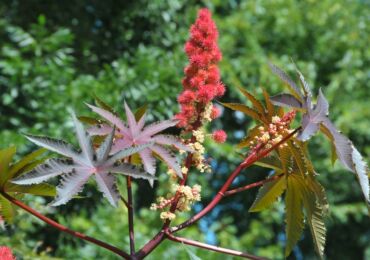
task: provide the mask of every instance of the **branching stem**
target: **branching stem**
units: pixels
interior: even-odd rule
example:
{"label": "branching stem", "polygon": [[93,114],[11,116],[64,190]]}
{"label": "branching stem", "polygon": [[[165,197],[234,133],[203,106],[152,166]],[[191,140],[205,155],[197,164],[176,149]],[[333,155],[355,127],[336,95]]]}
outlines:
{"label": "branching stem", "polygon": [[82,233],[74,231],[49,218],[43,215],[37,211],[18,200],[6,193],[7,192],[0,191],[1,195],[9,201],[15,205],[21,208],[46,223],[61,231],[69,234],[75,237],[92,243],[96,245],[106,249],[124,258],[125,259],[130,259],[130,255],[116,247],[94,238],[86,235]]}
{"label": "branching stem", "polygon": [[176,236],[168,232],[166,234],[169,240],[176,242],[185,244],[205,249],[230,255],[236,256],[248,259],[259,260],[265,260],[266,258],[255,256],[251,254],[245,253],[235,250],[220,247],[212,245],[189,239]]}

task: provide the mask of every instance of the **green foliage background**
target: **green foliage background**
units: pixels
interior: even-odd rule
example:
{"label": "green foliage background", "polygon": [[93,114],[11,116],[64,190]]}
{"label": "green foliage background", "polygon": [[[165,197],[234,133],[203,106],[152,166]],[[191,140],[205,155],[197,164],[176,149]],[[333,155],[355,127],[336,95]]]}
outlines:
{"label": "green foliage background", "polygon": [[[230,102],[243,100],[236,87],[242,86],[260,96],[262,92],[259,86],[264,86],[272,95],[281,92],[284,88],[266,65],[269,60],[292,73],[293,69],[290,59],[294,59],[316,92],[321,86],[331,105],[331,117],[345,134],[350,137],[368,162],[370,151],[370,109],[368,104],[370,96],[369,1],[310,0],[240,1],[235,0],[191,1],[170,0],[104,1],[25,1],[13,0],[0,2],[0,148],[15,144],[21,154],[35,148],[19,134],[26,132],[67,138],[74,141],[71,121],[66,108],[72,107],[82,116],[90,113],[83,102],[92,102],[94,93],[121,112],[124,98],[132,107],[148,104],[151,111],[149,121],[168,118],[178,111],[176,97],[180,93],[184,67],[187,63],[183,48],[198,8],[206,6],[212,10],[219,30],[223,60],[220,65],[223,80],[227,86],[227,92],[222,102]],[[370,222],[355,177],[336,163],[333,168],[330,161],[330,146],[318,135],[310,147],[313,160],[328,194],[331,207],[327,221],[328,233],[326,252],[328,259],[370,259]],[[226,200],[197,226],[185,231],[181,235],[275,259],[282,259],[284,254],[284,205],[278,202],[271,210],[256,214],[247,212],[254,199],[256,189]],[[112,254],[57,232],[22,212],[14,225],[1,232],[0,244],[11,246],[20,259],[117,259]],[[27,202],[48,215],[71,227],[128,249],[126,214],[124,207],[113,209],[105,202],[92,184],[86,192],[87,198],[76,200],[67,206],[54,209],[43,206],[46,202],[43,198],[27,197]],[[223,127],[229,134],[228,144],[222,145],[208,144],[209,155],[214,159],[212,175],[194,174],[191,183],[201,183],[203,188],[203,203],[207,202],[240,158],[234,146],[251,125],[250,119],[225,109],[222,119],[212,124],[214,128]],[[152,192],[147,184],[139,182],[136,186],[137,193],[136,208],[137,212],[136,227],[140,245],[145,243],[161,224],[157,213],[150,212],[148,208],[156,194],[164,195],[169,186],[167,174],[161,173],[162,184]],[[185,259],[189,257],[184,246],[165,242],[147,259]],[[290,259],[316,259],[309,234],[308,229]],[[238,179],[239,185],[261,180],[268,172],[254,166]],[[202,259],[232,259],[219,254],[188,248]],[[201,209],[201,203],[194,208]]]}

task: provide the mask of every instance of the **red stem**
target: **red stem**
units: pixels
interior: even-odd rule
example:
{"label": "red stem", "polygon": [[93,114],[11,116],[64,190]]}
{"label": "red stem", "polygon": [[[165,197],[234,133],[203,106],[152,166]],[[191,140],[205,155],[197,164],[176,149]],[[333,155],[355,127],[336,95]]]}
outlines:
{"label": "red stem", "polygon": [[[179,225],[175,227],[171,228],[171,232],[176,232],[194,223],[207,214],[214,208],[225,195],[229,187],[235,179],[244,168],[248,167],[260,159],[264,157],[277,147],[286,141],[296,133],[301,128],[297,128],[282,139],[282,140],[271,147],[260,152],[258,148],[252,153],[235,169],[221,188],[209,204],[202,210],[191,218]],[[259,147],[262,148],[264,147]]]}
{"label": "red stem", "polygon": [[44,222],[63,232],[70,234],[73,236],[92,243],[96,245],[104,248],[126,259],[130,259],[130,256],[125,252],[116,247],[99,240],[81,233],[72,230],[49,218],[43,215],[37,211],[18,200],[14,198],[5,192],[4,191],[0,191],[1,195],[14,204],[28,212]]}
{"label": "red stem", "polygon": [[276,175],[270,178],[260,181],[254,183],[241,187],[226,191],[224,194],[224,196],[229,196],[255,187],[264,185],[264,184],[272,181],[282,177],[284,175],[282,174],[280,175]]}
{"label": "red stem", "polygon": [[166,233],[167,237],[171,240],[176,242],[185,244],[205,249],[213,251],[222,253],[236,256],[249,259],[258,260],[263,260],[267,259],[265,258],[260,257],[234,250],[211,245],[192,240],[185,238],[175,236],[170,233]]}
{"label": "red stem", "polygon": [[128,210],[128,220],[129,230],[130,250],[130,254],[132,257],[135,253],[135,245],[134,226],[134,218],[133,203],[132,192],[131,177],[129,176],[127,176],[127,192],[128,198],[127,196]]}
{"label": "red stem", "polygon": [[[285,142],[301,129],[301,127],[297,128],[282,139],[282,140],[271,147],[260,152],[259,151],[264,147],[261,145],[257,148],[234,170],[225,183],[210,203],[201,211],[188,220],[179,225],[172,228],[168,229],[170,221],[167,221],[159,232],[146,244],[137,252],[136,257],[141,259],[148,255],[152,251],[166,238],[165,234],[172,233],[176,232],[196,222],[214,208],[218,203],[225,195],[229,187],[241,171],[243,169],[251,165],[255,162],[269,154],[273,150]],[[186,179],[182,181],[185,183]]]}

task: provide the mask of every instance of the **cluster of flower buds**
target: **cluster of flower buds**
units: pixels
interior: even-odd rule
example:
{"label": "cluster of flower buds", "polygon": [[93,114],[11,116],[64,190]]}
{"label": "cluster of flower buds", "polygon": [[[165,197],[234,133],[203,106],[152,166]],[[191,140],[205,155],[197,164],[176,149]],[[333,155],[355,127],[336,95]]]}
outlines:
{"label": "cluster of flower buds", "polygon": [[[259,146],[263,144],[266,149],[270,148],[280,142],[287,135],[293,131],[290,128],[290,124],[293,120],[297,111],[293,110],[284,115],[283,117],[276,116],[272,117],[272,122],[267,126],[269,127],[261,126],[258,128],[259,132],[259,135],[255,136],[254,140],[250,141],[250,146],[252,150]],[[285,143],[280,145],[281,148],[288,145]]]}
{"label": "cluster of flower buds", "polygon": [[[196,184],[192,187],[183,185],[174,184],[172,188],[174,194],[178,194],[179,198],[177,205],[176,210],[181,212],[185,211],[189,211],[191,209],[191,205],[197,201],[201,201],[201,186]],[[169,198],[159,197],[157,200],[157,204],[153,203],[150,208],[152,210],[163,210],[168,208],[171,204],[175,198],[174,196]],[[163,220],[172,220],[176,218],[176,214],[167,210],[161,212],[160,217]]]}
{"label": "cluster of flower buds", "polygon": [[200,9],[196,22],[191,26],[190,33],[190,38],[184,47],[189,59],[189,64],[185,69],[185,77],[182,82],[184,90],[178,97],[178,101],[181,107],[181,112],[175,116],[179,121],[179,126],[187,130],[192,130],[197,129],[203,120],[209,121],[219,116],[220,112],[218,108],[212,105],[211,101],[215,98],[223,95],[226,90],[220,79],[220,74],[217,63],[221,60],[222,56],[217,44],[218,32],[215,24],[208,9]]}
{"label": "cluster of flower buds", "polygon": [[204,146],[203,145],[206,135],[203,129],[201,127],[200,129],[192,131],[193,137],[195,138],[195,142],[194,142],[188,145],[192,148],[193,152],[194,150],[192,157],[194,164],[200,172],[208,172],[211,170],[209,165],[206,161],[204,156],[205,150]]}
{"label": "cluster of flower buds", "polygon": [[16,260],[15,256],[13,254],[11,249],[10,248],[5,246],[1,246],[0,249],[0,259],[5,260]]}

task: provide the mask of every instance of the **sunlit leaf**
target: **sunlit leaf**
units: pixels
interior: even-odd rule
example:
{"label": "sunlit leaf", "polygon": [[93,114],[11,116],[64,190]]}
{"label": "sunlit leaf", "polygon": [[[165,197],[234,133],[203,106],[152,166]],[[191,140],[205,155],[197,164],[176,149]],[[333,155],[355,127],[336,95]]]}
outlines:
{"label": "sunlit leaf", "polygon": [[256,111],[258,111],[261,115],[265,114],[265,109],[263,105],[259,100],[254,97],[255,96],[243,88],[240,87],[239,89],[246,98],[251,101],[252,104]]}
{"label": "sunlit leaf", "polygon": [[9,172],[10,163],[13,157],[16,152],[16,148],[15,146],[11,146],[11,147],[0,150],[0,186],[2,187],[6,182],[9,178],[7,177],[10,175]]}
{"label": "sunlit leaf", "polygon": [[296,244],[301,237],[303,230],[304,224],[303,220],[302,203],[302,187],[293,174],[287,178],[287,189],[285,198],[286,208],[286,230],[287,242],[285,252],[286,257],[289,255]]}
{"label": "sunlit leaf", "polygon": [[255,212],[260,211],[267,208],[271,206],[284,191],[286,188],[286,180],[283,176],[278,179],[270,182],[265,183],[259,190],[256,198],[254,202],[249,210],[251,212]]}

